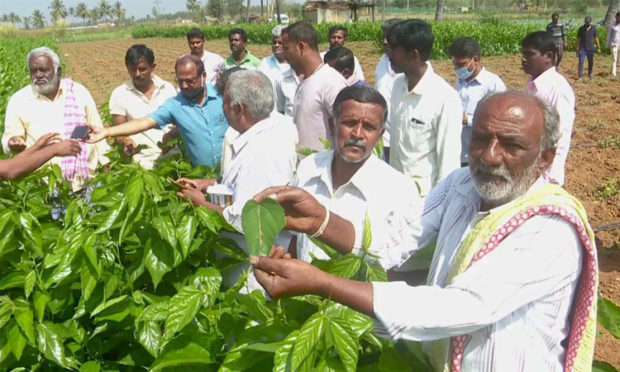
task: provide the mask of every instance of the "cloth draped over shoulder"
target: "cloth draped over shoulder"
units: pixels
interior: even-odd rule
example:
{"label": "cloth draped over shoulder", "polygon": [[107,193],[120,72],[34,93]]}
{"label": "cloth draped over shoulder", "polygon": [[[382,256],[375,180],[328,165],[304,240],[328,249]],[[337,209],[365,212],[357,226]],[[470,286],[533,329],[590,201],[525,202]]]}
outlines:
{"label": "cloth draped over shoulder", "polygon": [[[87,121],[84,112],[79,109],[74,90],[74,81],[70,78],[63,78],[66,87],[64,113],[64,138],[71,138],[74,129],[79,126],[87,126]],[[86,146],[84,142],[80,142],[80,153],[76,156],[66,156],[62,158],[61,163],[62,174],[65,179],[72,180],[75,176],[85,178],[89,176],[88,157]]]}
{"label": "cloth draped over shoulder", "polygon": [[[533,194],[516,203],[511,203],[503,210],[490,214],[479,222],[464,239],[450,272],[448,283],[498,246],[505,237],[530,218],[537,215],[557,215],[574,225],[584,250],[584,262],[574,301],[567,349],[565,354],[564,371],[590,371],[593,359],[596,330],[598,275],[598,266],[594,234],[587,220],[586,211],[579,201],[557,185],[547,184]],[[429,357],[436,371],[460,372],[464,349],[468,338],[466,334],[450,338],[434,341],[429,350]]]}

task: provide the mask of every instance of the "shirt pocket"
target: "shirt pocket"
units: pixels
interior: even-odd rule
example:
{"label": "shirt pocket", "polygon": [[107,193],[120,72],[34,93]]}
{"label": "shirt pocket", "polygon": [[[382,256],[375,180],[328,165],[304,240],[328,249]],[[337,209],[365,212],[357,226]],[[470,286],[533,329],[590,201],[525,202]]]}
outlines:
{"label": "shirt pocket", "polygon": [[430,148],[430,141],[433,133],[432,118],[414,111],[410,111],[406,116],[401,135],[401,141],[406,147],[410,147],[410,150],[416,152],[427,152]]}

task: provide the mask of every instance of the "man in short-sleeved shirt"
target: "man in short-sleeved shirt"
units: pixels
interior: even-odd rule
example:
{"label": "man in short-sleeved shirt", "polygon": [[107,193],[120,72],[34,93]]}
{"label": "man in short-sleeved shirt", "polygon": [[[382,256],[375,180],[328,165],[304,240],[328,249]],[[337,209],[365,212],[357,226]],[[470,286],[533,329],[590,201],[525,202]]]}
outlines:
{"label": "man in short-sleeved shirt", "polygon": [[313,27],[308,22],[297,22],[283,30],[283,44],[287,60],[299,77],[303,76],[297,89],[294,100],[293,109],[294,122],[298,128],[299,138],[298,148],[308,148],[319,152],[325,148],[320,138],[329,139],[328,124],[333,103],[340,90],[346,87],[346,81],[339,73],[328,65],[322,63],[318,50],[318,37]]}
{"label": "man in short-sleeved shirt", "polygon": [[596,27],[591,24],[592,20],[591,16],[587,16],[584,21],[584,25],[579,28],[577,34],[577,52],[579,60],[578,74],[578,78],[581,78],[583,74],[584,61],[587,57],[588,63],[588,77],[591,78],[593,69],[594,61],[595,44],[596,48],[600,54],[600,45],[597,32]]}
{"label": "man in short-sleeved shirt", "polygon": [[250,51],[245,47],[248,39],[247,33],[242,28],[234,28],[229,31],[229,36],[228,36],[231,55],[223,61],[223,69],[228,69],[237,66],[247,69],[257,69],[261,64],[261,60],[250,53]]}
{"label": "man in short-sleeved shirt", "polygon": [[125,136],[141,132],[154,127],[163,128],[169,123],[177,125],[183,138],[190,161],[194,166],[200,165],[215,166],[219,161],[221,156],[223,139],[228,126],[222,110],[222,100],[211,84],[205,83],[206,76],[202,62],[197,56],[183,56],[177,60],[175,67],[176,75],[180,90],[177,96],[170,98],[154,112],[146,117],[133,120],[117,126],[100,129],[91,127],[91,131],[88,142],[97,142],[107,137]]}
{"label": "man in short-sleeved shirt", "polygon": [[276,81],[281,78],[286,72],[290,70],[290,66],[286,60],[282,44],[282,37],[281,33],[284,26],[278,25],[272,29],[272,54],[264,58],[261,62],[259,69],[262,72],[268,77],[274,86]]}
{"label": "man in short-sleeved shirt", "polygon": [[186,35],[191,52],[186,55],[194,55],[201,59],[204,65],[207,78],[206,79],[207,83],[215,84],[218,75],[221,70],[224,60],[220,55],[208,51],[204,49],[204,33],[199,28],[193,28],[188,31]]}
{"label": "man in short-sleeved shirt", "polygon": [[[348,34],[348,28],[341,26],[332,26],[329,30],[329,36],[328,40],[330,45],[330,49],[340,47],[344,47],[347,40]],[[354,74],[359,81],[364,81],[365,77],[360,63],[357,57],[354,56]],[[323,60],[325,55],[328,52],[326,51],[320,53],[321,60]]]}

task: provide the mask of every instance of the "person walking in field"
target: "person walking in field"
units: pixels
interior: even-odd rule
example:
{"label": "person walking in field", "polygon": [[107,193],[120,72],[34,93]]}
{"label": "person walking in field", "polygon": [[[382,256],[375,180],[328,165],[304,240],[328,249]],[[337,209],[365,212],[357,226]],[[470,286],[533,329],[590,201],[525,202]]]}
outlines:
{"label": "person walking in field", "polygon": [[[11,96],[8,102],[5,118],[5,128],[2,138],[2,146],[5,153],[25,151],[50,132],[59,133],[61,139],[70,139],[75,128],[89,126],[98,130],[103,130],[102,122],[93,98],[85,87],[69,78],[62,78],[62,69],[60,59],[54,51],[46,47],[39,47],[30,51],[27,57],[27,65],[30,75],[31,84],[24,87]],[[63,177],[69,181],[74,192],[85,190],[87,182],[95,176],[97,167],[109,163],[105,155],[109,150],[107,143],[90,144],[79,142],[80,150],[78,156],[52,158],[51,162],[59,165],[62,171]]]}
{"label": "person walking in field", "polygon": [[595,46],[597,51],[600,53],[600,45],[596,28],[592,23],[592,18],[588,15],[584,20],[584,24],[578,29],[577,36],[577,55],[579,59],[578,66],[578,79],[582,79],[585,59],[587,58],[588,64],[588,76],[591,80],[593,70]]}
{"label": "person walking in field", "polygon": [[247,69],[257,69],[261,64],[261,60],[253,55],[251,53],[246,47],[248,36],[245,30],[240,28],[234,28],[229,31],[228,37],[231,54],[228,58],[225,59],[222,66],[224,70],[237,66]]}
{"label": "person walking in field", "polygon": [[620,11],[618,11],[615,16],[615,23],[609,26],[606,44],[612,55],[613,59],[612,65],[611,72],[613,76],[617,76],[617,70],[618,58],[620,46]]}
{"label": "person walking in field", "polygon": [[[339,47],[344,47],[348,37],[348,29],[343,26],[338,25],[330,27],[329,32],[328,39],[329,45],[329,49],[333,49]],[[363,81],[365,80],[364,74],[360,63],[357,57],[354,56],[354,65],[355,63],[354,74],[358,80]],[[321,60],[323,60],[325,55],[328,51],[324,51],[320,53]]]}
{"label": "person walking in field", "polygon": [[486,96],[493,93],[502,92],[506,90],[505,84],[499,76],[489,71],[483,66],[481,61],[482,55],[481,47],[476,40],[470,37],[463,37],[455,40],[449,48],[449,52],[452,57],[452,61],[457,79],[455,87],[460,96],[463,107],[463,124],[461,136],[461,166],[468,166],[468,150],[471,138],[473,118],[475,110],[480,100]]}
{"label": "person walking in field", "polygon": [[188,31],[186,35],[190,51],[187,55],[193,55],[201,59],[204,65],[206,74],[206,81],[211,84],[215,84],[218,75],[221,70],[224,59],[219,55],[204,49],[204,45],[205,39],[203,31],[198,28],[193,28]]}
{"label": "person walking in field", "polygon": [[560,186],[564,184],[565,176],[565,166],[570,148],[573,125],[575,117],[575,96],[571,86],[564,76],[558,73],[554,63],[555,55],[555,43],[552,36],[546,32],[541,31],[529,34],[522,40],[522,67],[525,73],[529,74],[527,91],[550,103],[558,110],[560,122],[559,126],[561,136],[558,141],[553,162],[543,173],[543,177],[546,181]]}
{"label": "person walking in field", "polygon": [[551,33],[554,39],[556,47],[556,60],[555,65],[558,69],[563,56],[563,52],[566,47],[566,39],[565,28],[563,24],[559,22],[559,13],[553,13],[551,17],[552,22],[548,24],[546,28],[547,32]]}
{"label": "person walking in field", "polygon": [[[110,97],[109,108],[114,124],[119,125],[132,120],[144,117],[156,110],[169,98],[176,96],[177,92],[172,84],[162,79],[154,73],[156,65],[153,51],[144,44],[135,44],[128,49],[125,56],[125,66],[130,77],[126,82],[114,89]],[[122,138],[125,154],[132,157],[139,164],[143,167],[149,169],[153,168],[156,160],[165,155],[160,146],[169,135],[171,131],[179,132],[172,124],[161,130],[153,128],[140,133]],[[166,154],[178,153],[177,149]],[[138,150],[138,146],[146,147]]]}

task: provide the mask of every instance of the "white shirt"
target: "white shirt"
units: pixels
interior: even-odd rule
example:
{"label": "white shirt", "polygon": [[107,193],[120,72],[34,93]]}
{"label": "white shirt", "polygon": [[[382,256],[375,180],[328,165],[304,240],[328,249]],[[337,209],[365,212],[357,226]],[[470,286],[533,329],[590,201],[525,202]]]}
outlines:
{"label": "white shirt", "polygon": [[275,81],[280,78],[281,78],[284,73],[291,69],[290,65],[286,62],[282,63],[281,64],[275,56],[272,54],[262,59],[261,64],[258,69],[266,75],[271,81],[273,85],[275,85]]}
{"label": "white shirt", "polygon": [[276,110],[280,113],[292,118],[293,118],[293,106],[296,91],[299,84],[299,80],[297,75],[293,69],[289,69],[288,71],[282,74],[282,76],[274,81],[275,96],[276,102]]}
{"label": "white shirt", "polygon": [[390,163],[393,167],[414,179],[420,187],[423,197],[434,186],[460,166],[462,115],[463,110],[457,91],[435,73],[430,63],[427,61],[427,70],[413,89],[409,92],[407,78],[403,75],[395,80],[391,100],[391,114]]}
{"label": "white shirt", "polygon": [[[222,69],[222,65],[224,61],[224,58],[217,54],[208,51],[203,49],[203,54],[201,58],[204,65],[205,71],[207,75],[206,80],[207,83],[215,84],[219,73]],[[186,54],[191,56],[191,53]]]}
{"label": "white shirt", "polygon": [[483,66],[476,77],[469,82],[459,78],[455,84],[455,88],[459,94],[462,103],[464,114],[464,118],[467,114],[467,125],[462,128],[461,142],[462,146],[461,162],[468,163],[468,150],[472,129],[473,116],[479,101],[487,95],[499,92],[504,92],[506,88],[505,84],[499,76],[486,70]]}
{"label": "white shirt", "polygon": [[[392,69],[389,58],[386,54],[383,54],[378,63],[375,72],[375,89],[381,93],[385,99],[388,107],[388,113],[391,113],[390,104],[394,81],[400,76],[404,76],[404,73],[397,73]],[[388,115],[388,119],[386,122],[386,129],[383,135],[384,147],[389,147],[390,141],[391,126],[390,125],[390,118]]]}
{"label": "white shirt", "polygon": [[606,43],[606,45],[609,49],[613,46],[620,46],[620,23],[615,23],[611,25],[609,25]]}
{"label": "white shirt", "polygon": [[295,94],[293,112],[294,122],[297,127],[299,136],[299,141],[298,148],[309,148],[318,151],[324,150],[324,146],[320,139],[321,138],[329,139],[328,121],[331,116],[332,107],[336,97],[341,90],[346,87],[346,81],[337,71],[326,64],[322,64],[308,77],[302,80],[299,85]]}
{"label": "white shirt", "polygon": [[[2,136],[2,143],[3,151],[7,154],[11,153],[8,144],[9,139],[15,136],[20,136],[24,138],[27,146],[31,146],[43,135],[53,132],[63,134],[65,130],[65,83],[62,79],[56,97],[52,100],[34,90],[30,84],[24,87],[12,95],[8,102],[6,110],[4,132]],[[81,84],[74,82],[73,89],[76,102],[80,110],[83,110],[87,124],[101,127],[102,123],[95,102],[87,89]],[[96,175],[96,169],[99,164],[105,164],[109,161],[105,155],[110,150],[106,141],[101,141],[95,144],[86,144],[89,173],[88,179]],[[81,189],[87,179],[75,176],[71,182],[74,191]],[[61,157],[54,157],[48,163],[61,165]]]}
{"label": "white shirt", "polygon": [[[492,251],[458,276],[448,285],[446,280],[462,241],[469,230],[486,215],[495,211],[479,212],[480,199],[474,187],[467,167],[454,172],[431,192],[426,200],[422,217],[412,216],[399,221],[389,221],[393,234],[389,241],[399,242],[390,249],[401,250],[406,257],[412,251],[437,239],[437,244],[426,286],[411,287],[402,282],[373,283],[373,305],[377,320],[377,331],[389,337],[420,341],[429,341],[466,333],[470,336],[464,351],[462,371],[562,371],[565,351],[562,343],[569,333],[569,316],[581,269],[582,247],[574,226],[560,217],[550,216],[534,216],[512,232]],[[544,181],[540,178],[530,189],[528,193],[540,187]]]}
{"label": "white shirt", "polygon": [[[400,263],[400,256],[392,257],[389,250],[382,249],[386,246],[385,220],[388,216],[397,213],[404,213],[421,214],[422,202],[411,179],[398,172],[374,155],[370,156],[347,183],[334,190],[333,186],[331,166],[335,155],[334,151],[330,150],[310,155],[300,163],[295,177],[292,184],[309,192],[323,205],[331,211],[352,222],[356,231],[363,231],[365,216],[369,217],[372,237],[371,252],[381,257],[380,262],[387,269]],[[322,260],[330,258],[304,234],[297,234],[297,252],[298,258],[308,262],[312,262],[312,255]],[[362,234],[356,234],[353,253],[360,254],[364,252],[361,245]]]}
{"label": "white shirt", "polygon": [[555,106],[559,114],[561,136],[558,142],[555,157],[551,166],[547,169],[543,175],[548,182],[563,185],[565,177],[565,165],[569,152],[573,126],[575,115],[575,96],[572,88],[570,84],[562,75],[557,72],[555,67],[551,67],[541,74],[536,79],[528,81],[528,91],[540,98],[548,101],[551,105]]}
{"label": "white shirt", "polygon": [[[135,87],[131,79],[114,89],[110,97],[109,106],[110,114],[115,115],[125,116],[127,121],[145,117],[154,111],[169,98],[176,96],[177,92],[173,85],[157,76],[153,76],[152,79],[155,86],[155,91],[150,99]],[[150,129],[140,133],[129,136],[138,145],[148,146],[133,156],[136,162],[147,169],[152,169],[154,165],[154,161],[162,155],[162,151],[158,144],[162,139],[164,134],[171,129],[171,125],[162,130],[155,128]]]}
{"label": "white shirt", "polygon": [[[360,63],[357,57],[354,54],[354,76],[355,76],[360,80],[364,81],[365,79],[363,71]],[[321,61],[323,61],[324,57],[327,52],[328,51],[325,51],[320,53]]]}

